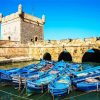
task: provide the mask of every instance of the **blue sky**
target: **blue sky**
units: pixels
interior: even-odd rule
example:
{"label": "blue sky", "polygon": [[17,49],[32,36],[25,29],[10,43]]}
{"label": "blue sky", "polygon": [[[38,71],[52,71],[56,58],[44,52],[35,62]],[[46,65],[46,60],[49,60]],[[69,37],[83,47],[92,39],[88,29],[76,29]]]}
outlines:
{"label": "blue sky", "polygon": [[44,28],[44,37],[47,41],[47,39],[53,40],[51,39],[57,39],[57,40],[61,39],[74,38],[83,38],[92,37],[96,37],[100,36],[100,0],[0,0],[0,12],[5,16],[9,14],[17,11],[17,8],[18,4],[22,4],[23,5],[23,9],[25,12],[41,18],[42,14],[46,15],[46,22]]}

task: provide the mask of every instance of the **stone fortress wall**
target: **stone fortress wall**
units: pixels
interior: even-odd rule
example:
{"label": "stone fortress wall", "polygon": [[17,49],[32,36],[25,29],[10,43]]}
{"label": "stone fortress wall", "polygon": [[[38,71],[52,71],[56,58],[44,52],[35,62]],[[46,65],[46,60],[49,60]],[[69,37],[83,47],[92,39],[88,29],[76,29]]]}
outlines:
{"label": "stone fortress wall", "polygon": [[43,28],[45,21],[45,16],[43,15],[41,19],[31,15],[27,14],[23,12],[22,5],[19,5],[18,8],[18,12],[14,13],[4,17],[2,16],[4,15],[0,14],[1,30],[1,37],[2,35],[1,39],[4,40],[19,41],[22,43],[26,43],[32,41],[42,40],[44,39],[43,35],[44,37],[43,32]]}
{"label": "stone fortress wall", "polygon": [[43,58],[43,55],[48,52],[49,53],[51,54],[52,60],[58,60],[58,58],[61,52],[65,51],[64,50],[68,51],[71,55],[72,57],[72,61],[75,62],[82,62],[82,58],[86,51],[90,49],[96,49],[100,50],[100,39],[94,38],[88,38],[83,40],[81,39],[75,39],[71,40],[73,39],[61,40],[51,40],[47,41],[45,40],[34,42],[36,43],[30,42],[26,44],[21,44],[20,42],[8,41],[7,43],[3,44],[1,44],[0,49],[0,57],[10,58],[15,57],[28,57],[30,58],[40,60],[38,59]]}
{"label": "stone fortress wall", "polygon": [[90,49],[95,49],[100,50],[100,38],[95,38],[77,39],[56,40],[47,40],[49,41],[44,40],[43,28],[45,23],[45,16],[43,15],[41,19],[31,15],[27,14],[23,12],[22,5],[20,5],[18,6],[18,10],[17,12],[4,17],[0,13],[1,30],[1,34],[2,36],[0,42],[0,56],[1,60],[2,58],[6,59],[10,59],[18,57],[28,57],[32,59],[36,59],[38,60],[43,57],[45,53],[49,53],[51,56],[52,60],[58,60],[58,58],[61,52],[65,51],[65,50],[70,53],[73,62],[82,62],[82,58],[85,52]]}
{"label": "stone fortress wall", "polygon": [[[33,22],[32,24],[32,22],[28,22],[25,20],[21,20],[21,37],[22,43],[25,43],[31,41],[43,40],[44,39],[43,34],[43,26],[42,25],[38,25],[38,24]],[[36,38],[37,38],[37,39],[36,40]]]}
{"label": "stone fortress wall", "polygon": [[[71,55],[72,57],[72,61],[75,62],[82,62],[82,58],[85,53],[86,52],[90,49],[96,49],[100,50],[100,40],[99,40],[96,38],[88,38],[83,40],[81,39],[75,39],[71,40],[73,39],[62,40],[56,41],[57,40],[53,41],[43,41],[43,42],[41,41],[40,43],[36,42],[33,47],[33,49],[31,45],[31,53],[29,53],[33,56],[31,57],[38,59],[38,57],[41,58],[43,58],[43,56],[46,52],[50,53],[53,60],[58,60],[58,58],[61,52],[65,51],[64,50],[68,51]],[[40,49],[37,49],[38,48]],[[39,56],[36,56],[37,55]]]}

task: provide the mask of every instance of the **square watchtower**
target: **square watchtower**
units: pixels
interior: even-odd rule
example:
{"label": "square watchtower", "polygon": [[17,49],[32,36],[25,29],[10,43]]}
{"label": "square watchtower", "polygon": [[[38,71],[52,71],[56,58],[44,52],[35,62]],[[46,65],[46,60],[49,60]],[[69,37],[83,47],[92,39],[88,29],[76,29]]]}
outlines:
{"label": "square watchtower", "polygon": [[42,18],[38,18],[34,16],[27,14],[24,12],[23,11],[21,3],[18,7],[18,11],[17,12],[4,17],[3,18],[2,14],[0,14],[1,30],[1,39],[4,40],[19,41],[22,43],[26,43],[32,41],[36,41],[45,39],[44,38],[43,29],[45,21],[45,17],[43,14]]}

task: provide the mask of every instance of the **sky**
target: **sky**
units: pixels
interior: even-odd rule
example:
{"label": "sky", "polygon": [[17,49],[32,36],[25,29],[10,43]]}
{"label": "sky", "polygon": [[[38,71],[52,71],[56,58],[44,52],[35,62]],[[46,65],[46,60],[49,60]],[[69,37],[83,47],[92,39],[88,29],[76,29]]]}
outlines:
{"label": "sky", "polygon": [[31,14],[40,18],[41,18],[43,14],[46,16],[46,22],[44,26],[44,39],[47,40],[56,40],[67,39],[72,38],[70,39],[82,38],[95,37],[99,37],[100,35],[100,0],[0,0],[0,13],[4,13],[2,14],[5,16],[12,13],[17,12],[17,10],[18,4],[22,4],[23,8],[23,11],[27,13]]}

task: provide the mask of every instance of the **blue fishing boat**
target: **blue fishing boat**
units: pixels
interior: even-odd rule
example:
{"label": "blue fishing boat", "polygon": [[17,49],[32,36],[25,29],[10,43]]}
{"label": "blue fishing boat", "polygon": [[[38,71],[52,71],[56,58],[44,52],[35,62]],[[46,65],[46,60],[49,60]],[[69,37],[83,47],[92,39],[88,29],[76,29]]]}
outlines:
{"label": "blue fishing boat", "polygon": [[100,73],[100,66],[98,66],[96,67],[91,68],[78,72],[74,72],[72,73],[73,77],[78,77],[91,75],[98,73]]}
{"label": "blue fishing boat", "polygon": [[18,87],[21,80],[21,86],[24,86],[26,82],[26,80],[32,79],[36,79],[43,75],[45,72],[46,74],[46,70],[47,71],[52,67],[53,63],[54,62],[50,62],[48,61],[42,60],[41,62],[31,67],[30,68],[31,65],[27,67],[29,68],[25,67],[24,69],[20,69],[23,71],[21,72],[16,73],[18,74],[12,74],[11,78],[12,76],[12,81],[15,86]]}
{"label": "blue fishing boat", "polygon": [[77,72],[81,70],[83,70],[83,68],[81,64],[75,63],[67,63],[66,66],[66,71],[68,76],[70,76],[70,78],[73,78],[73,73]]}
{"label": "blue fishing boat", "polygon": [[76,72],[80,70],[82,70],[82,65],[77,63],[68,63],[68,67],[69,67],[71,71]]}
{"label": "blue fishing boat", "polygon": [[[25,68],[21,69],[23,68],[14,68],[6,70],[1,69],[0,72],[0,79],[1,81],[5,81],[6,82],[7,81],[12,82],[13,80],[13,76],[17,76],[18,75],[19,77],[19,73],[24,73],[24,74],[28,72],[29,71],[31,70],[28,70],[28,68],[33,67],[34,64],[30,64],[32,65],[25,66]],[[27,69],[26,70],[26,68],[27,68]]]}
{"label": "blue fishing boat", "polygon": [[78,82],[81,82],[85,80],[85,78],[90,77],[94,77],[100,75],[100,66],[96,66],[98,67],[95,67],[85,70],[78,72],[73,72],[73,74],[72,74],[74,78],[72,80],[72,84],[76,85]]}
{"label": "blue fishing boat", "polygon": [[89,77],[93,77],[100,76],[100,73],[96,73],[94,74],[90,74],[86,76],[82,76],[78,77],[72,79],[72,83],[75,87],[76,85],[76,84],[83,81],[87,78]]}
{"label": "blue fishing boat", "polygon": [[16,73],[21,69],[17,68],[13,68],[8,70],[2,70],[1,68],[0,73],[0,81],[3,82],[11,82],[12,80],[12,79],[11,75]]}
{"label": "blue fishing boat", "polygon": [[26,86],[27,84],[27,93],[30,94],[34,92],[40,92],[38,93],[43,92],[44,89],[47,89],[49,83],[55,79],[59,76],[62,75],[62,74],[64,71],[66,67],[66,63],[63,61],[59,61],[61,62],[57,62],[50,71],[49,71],[38,79],[36,80],[28,80]]}
{"label": "blue fishing boat", "polygon": [[65,73],[65,74],[60,77],[59,77],[55,80],[51,82],[48,86],[48,89],[50,93],[54,96],[61,96],[65,94],[69,94],[69,92],[71,89],[71,81],[69,76]]}
{"label": "blue fishing boat", "polygon": [[[0,81],[7,82],[13,82],[14,83],[15,81],[15,85],[16,83],[15,80],[16,82],[16,78],[15,78],[16,76],[19,82],[20,76],[24,74],[24,75],[28,73],[30,73],[39,69],[43,67],[46,63],[46,61],[45,60],[41,60],[39,64],[38,62],[37,66],[36,64],[32,64],[24,67],[22,68],[14,68],[6,70],[1,69],[0,72]],[[14,82],[13,81],[14,79]]]}
{"label": "blue fishing boat", "polygon": [[75,86],[78,90],[90,92],[88,91],[99,91],[100,89],[100,73],[99,75],[92,77],[88,77],[84,79],[84,80],[79,82],[76,84],[75,85]]}
{"label": "blue fishing boat", "polygon": [[40,69],[47,64],[47,61],[43,60],[42,60],[37,64],[32,64],[25,66],[24,67],[20,69],[20,72],[19,70],[17,74],[16,72],[16,75],[23,75],[24,73],[24,75],[28,73],[36,71]]}
{"label": "blue fishing boat", "polygon": [[36,79],[43,75],[44,74],[48,73],[46,72],[48,71],[53,67],[53,63],[47,63],[46,65],[39,70],[34,72],[28,73],[30,74],[27,74],[23,75],[25,74],[21,75],[21,78],[24,78],[29,80],[30,79]]}

